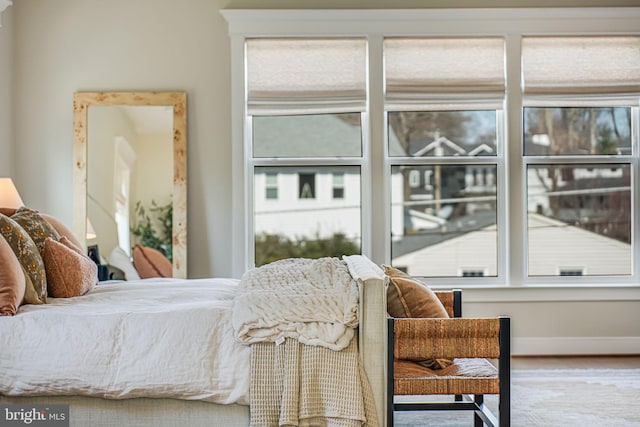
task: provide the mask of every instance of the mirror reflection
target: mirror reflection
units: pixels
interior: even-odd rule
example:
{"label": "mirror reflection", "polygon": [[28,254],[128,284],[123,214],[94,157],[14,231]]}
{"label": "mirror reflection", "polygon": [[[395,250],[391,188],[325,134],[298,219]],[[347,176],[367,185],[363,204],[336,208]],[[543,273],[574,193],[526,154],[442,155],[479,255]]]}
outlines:
{"label": "mirror reflection", "polygon": [[[183,92],[116,93],[76,93],[74,100],[74,113],[76,172],[74,179],[74,230],[78,236],[86,236],[86,245],[91,248],[98,247],[100,256],[109,264],[127,271],[130,260],[135,261],[135,245],[145,247],[144,256],[148,258],[147,247],[159,252],[151,254],[152,268],[157,266],[153,260],[161,254],[164,271],[163,276],[186,277],[186,98]],[[130,268],[141,270],[134,261]]]}
{"label": "mirror reflection", "polygon": [[133,245],[139,244],[159,250],[170,262],[172,258],[172,226],[171,222],[173,179],[173,150],[172,145],[173,123],[173,112],[171,106],[91,106],[88,111],[87,181],[87,217],[96,237],[87,241],[89,245],[97,244],[104,254],[111,254],[113,248],[118,247],[131,257]]}

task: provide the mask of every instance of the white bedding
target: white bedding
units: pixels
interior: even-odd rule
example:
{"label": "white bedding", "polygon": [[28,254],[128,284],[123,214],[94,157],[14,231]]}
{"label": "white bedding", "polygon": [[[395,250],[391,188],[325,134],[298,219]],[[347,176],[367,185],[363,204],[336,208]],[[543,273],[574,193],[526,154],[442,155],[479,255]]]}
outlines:
{"label": "white bedding", "polygon": [[231,309],[238,281],[233,279],[147,279],[138,281],[102,283],[87,295],[69,299],[49,299],[49,305],[23,305],[15,316],[0,317],[0,394],[19,396],[54,395],[79,395],[118,399],[141,397],[162,397],[223,403],[249,404],[250,364],[250,348],[235,341],[231,321]]}

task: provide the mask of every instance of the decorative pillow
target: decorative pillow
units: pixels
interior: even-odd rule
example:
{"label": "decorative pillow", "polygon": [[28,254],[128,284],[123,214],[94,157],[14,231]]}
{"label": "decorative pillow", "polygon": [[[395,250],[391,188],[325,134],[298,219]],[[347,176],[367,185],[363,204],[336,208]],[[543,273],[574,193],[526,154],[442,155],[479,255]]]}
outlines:
{"label": "decorative pillow", "polygon": [[[389,266],[383,265],[386,275],[390,278],[389,285],[387,289],[387,311],[390,316],[401,318],[449,318],[448,313],[434,292],[430,289],[428,285],[397,269]],[[441,369],[445,367],[450,366],[453,362],[447,359],[423,359],[414,361],[420,364],[431,369]]]}
{"label": "decorative pillow", "polygon": [[[54,217],[48,214],[44,213],[40,213],[40,216],[46,220],[60,235],[67,237],[76,247],[82,248],[83,246],[78,240],[68,227],[65,226],[61,221]],[[0,207],[0,213],[9,217],[13,216],[18,210],[14,208],[6,208]]]}
{"label": "decorative pillow", "polygon": [[20,207],[11,218],[21,225],[24,230],[28,233],[38,248],[40,255],[43,256],[44,252],[44,243],[47,238],[52,238],[57,241],[60,240],[60,236],[56,230],[40,215],[38,211],[25,207]]}
{"label": "decorative pillow", "polygon": [[173,267],[170,261],[159,251],[153,248],[137,245],[133,249],[133,263],[141,278],[162,277],[172,277],[173,273]]}
{"label": "decorative pillow", "polygon": [[126,280],[139,280],[140,276],[133,265],[130,258],[123,249],[118,246],[115,246],[110,255],[108,260],[109,264],[118,268],[124,272]]}
{"label": "decorative pillow", "polygon": [[3,237],[0,237],[0,271],[0,316],[14,315],[22,302],[25,294],[25,276],[21,266],[12,249]]}
{"label": "decorative pillow", "polygon": [[387,310],[390,316],[402,318],[447,318],[449,317],[444,307],[433,291],[424,283],[395,268],[388,266],[384,266],[385,274],[391,279],[387,291]]}
{"label": "decorative pillow", "polygon": [[40,213],[41,217],[45,219],[57,232],[61,236],[65,236],[75,246],[82,249],[84,245],[80,243],[80,242],[66,225],[56,218],[52,216],[45,213]]}
{"label": "decorative pillow", "polygon": [[46,271],[49,295],[56,298],[68,298],[83,295],[93,288],[97,283],[98,279],[97,270],[97,265],[87,256],[83,254],[81,250],[73,245],[66,237],[62,237],[59,242],[51,238],[45,239],[44,259]]}
{"label": "decorative pillow", "polygon": [[38,304],[46,303],[47,291],[47,286],[45,269],[43,261],[36,245],[27,232],[14,220],[0,213],[0,233],[5,239],[10,246],[30,280],[26,282],[28,288],[31,284],[32,289],[26,289],[25,296],[25,303]]}

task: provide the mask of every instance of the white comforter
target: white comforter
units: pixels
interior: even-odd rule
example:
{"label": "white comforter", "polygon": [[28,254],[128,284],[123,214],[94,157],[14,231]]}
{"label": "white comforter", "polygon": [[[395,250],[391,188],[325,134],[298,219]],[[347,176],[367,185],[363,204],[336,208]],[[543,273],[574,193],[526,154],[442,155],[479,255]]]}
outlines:
{"label": "white comforter", "polygon": [[0,395],[79,395],[118,399],[141,397],[163,397],[224,403],[249,404],[250,364],[250,348],[235,341],[231,321],[231,309],[238,281],[231,279],[148,279],[134,282],[102,283],[85,296],[67,299],[49,299],[49,305],[23,305],[15,316],[0,318]]}

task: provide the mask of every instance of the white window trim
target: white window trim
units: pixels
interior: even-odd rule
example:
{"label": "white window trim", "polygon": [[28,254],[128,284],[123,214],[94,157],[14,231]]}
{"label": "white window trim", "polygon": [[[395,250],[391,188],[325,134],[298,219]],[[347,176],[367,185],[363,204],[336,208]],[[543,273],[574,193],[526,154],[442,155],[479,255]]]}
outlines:
{"label": "white window trim", "polygon": [[[504,122],[511,125],[502,130],[506,147],[504,167],[499,169],[497,181],[525,191],[524,168],[509,168],[510,164],[523,164],[522,147],[522,97],[520,89],[520,39],[523,34],[639,34],[640,7],[597,8],[531,8],[384,10],[221,10],[222,15],[227,20],[231,39],[231,56],[233,220],[233,275],[238,277],[247,269],[247,233],[251,233],[250,220],[246,214],[252,192],[250,178],[247,174],[245,151],[249,129],[245,126],[244,41],[246,37],[303,36],[363,36],[369,39],[369,103],[370,127],[363,127],[363,138],[369,138],[364,151],[366,170],[362,170],[362,180],[371,179],[371,186],[363,186],[362,202],[363,218],[363,253],[377,263],[387,262],[390,255],[389,234],[389,213],[373,206],[387,206],[389,201],[388,188],[389,169],[385,167],[385,147],[386,124],[383,106],[382,40],[384,36],[506,36],[507,62],[507,93]],[[488,283],[475,288],[479,291],[498,288],[512,299],[513,292],[522,289],[522,297],[547,299],[548,294],[552,300],[576,298],[574,288],[602,288],[604,292],[588,293],[593,299],[612,298],[610,291],[616,290],[616,298],[640,297],[640,244],[633,248],[634,277],[620,280],[613,278],[602,279],[581,277],[576,281],[566,280],[532,284],[526,278],[525,203],[524,198],[506,198],[510,190],[501,185],[497,196],[509,204],[498,210],[498,225],[504,231],[500,234],[511,243],[509,251],[501,244],[499,270],[505,279],[502,283]],[[638,210],[640,188],[636,187],[632,196],[634,209]],[[634,179],[637,179],[640,162],[637,155],[632,162]],[[633,230],[633,241],[640,241],[640,223]],[[460,285],[460,280],[437,283],[442,286]],[[633,130],[637,154],[639,131],[636,126]],[[374,175],[369,168],[384,171]],[[381,188],[385,190],[372,192],[367,188]],[[505,263],[510,266],[507,278]],[[371,242],[385,242],[373,246]]]}

